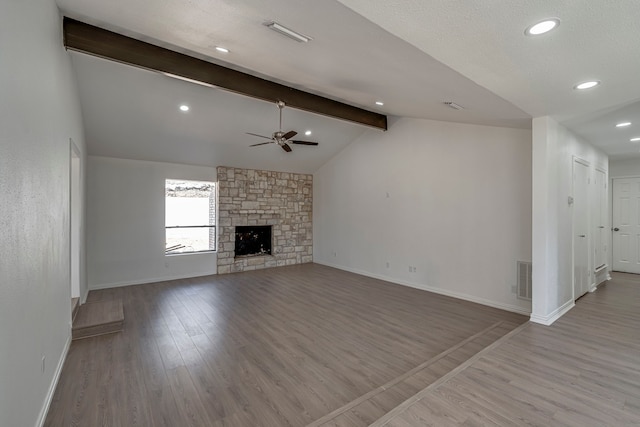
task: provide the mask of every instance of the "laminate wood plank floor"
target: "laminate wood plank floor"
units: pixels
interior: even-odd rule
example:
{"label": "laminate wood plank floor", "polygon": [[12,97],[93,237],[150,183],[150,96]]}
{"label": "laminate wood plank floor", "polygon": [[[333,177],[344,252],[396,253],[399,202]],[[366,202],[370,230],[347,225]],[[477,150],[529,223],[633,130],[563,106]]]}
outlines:
{"label": "laminate wood plank floor", "polygon": [[425,389],[413,397],[422,397],[413,404],[396,408],[396,415],[387,420],[382,419],[372,425],[394,427],[419,426],[631,426],[640,426],[640,276],[627,274],[613,273],[613,279],[592,293],[581,298],[572,310],[549,327],[529,323],[507,340],[482,354],[465,369],[436,387]]}
{"label": "laminate wood plank floor", "polygon": [[519,325],[527,320],[523,316],[314,264],[180,280],[91,292],[89,301],[121,297],[124,305],[125,323],[121,333],[72,342],[45,424],[51,426],[304,426],[392,380],[501,321]]}

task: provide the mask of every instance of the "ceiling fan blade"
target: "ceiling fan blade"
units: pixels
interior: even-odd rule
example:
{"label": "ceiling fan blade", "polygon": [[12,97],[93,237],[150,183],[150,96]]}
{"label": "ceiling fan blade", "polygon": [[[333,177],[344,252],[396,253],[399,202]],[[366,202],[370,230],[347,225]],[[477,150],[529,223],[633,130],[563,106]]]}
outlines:
{"label": "ceiling fan blade", "polygon": [[254,136],[268,139],[272,139],[272,137],[256,134],[255,133],[245,132],[246,134]]}
{"label": "ceiling fan blade", "polygon": [[272,143],[272,141],[268,141],[270,142],[266,142],[254,144],[250,145],[250,147],[258,146]]}
{"label": "ceiling fan blade", "polygon": [[284,151],[289,152],[293,151],[292,150],[291,147],[287,144],[286,143],[282,143],[281,146],[282,147]]}
{"label": "ceiling fan blade", "polygon": [[287,141],[294,144],[307,145],[316,146],[320,144],[318,142],[306,141],[294,140],[290,140],[292,141]]}
{"label": "ceiling fan blade", "polygon": [[287,140],[297,135],[297,132],[296,132],[292,130],[286,133],[281,137],[286,140]]}

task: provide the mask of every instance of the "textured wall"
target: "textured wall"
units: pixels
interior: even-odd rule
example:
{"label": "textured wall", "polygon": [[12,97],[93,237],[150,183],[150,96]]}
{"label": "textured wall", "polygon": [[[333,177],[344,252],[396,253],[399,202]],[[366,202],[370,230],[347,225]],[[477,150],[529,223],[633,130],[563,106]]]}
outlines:
{"label": "textured wall", "polygon": [[0,1],[0,122],[0,301],[0,427],[40,425],[70,341],[71,329],[70,248],[70,137],[84,154],[84,143],[80,106],[70,60],[62,45],[62,22],[54,1],[47,0]]}
{"label": "textured wall", "polygon": [[216,254],[212,252],[193,253],[186,255],[165,255],[165,179],[179,179],[209,181],[216,181],[215,168],[93,156],[89,156],[87,176],[87,245],[88,255],[87,264],[89,287],[95,289],[215,274],[216,270]]}
{"label": "textured wall", "polygon": [[517,260],[531,261],[531,131],[406,118],[396,120],[387,132],[369,131],[314,173],[314,262],[328,265],[402,284],[519,312],[528,312],[530,303],[516,298]]}
{"label": "textured wall", "polygon": [[[220,166],[217,170],[219,186],[219,236],[217,264],[217,270],[219,274],[311,262],[313,241],[312,232],[312,175],[233,168]],[[246,225],[272,225],[272,255],[235,258],[235,227]]]}

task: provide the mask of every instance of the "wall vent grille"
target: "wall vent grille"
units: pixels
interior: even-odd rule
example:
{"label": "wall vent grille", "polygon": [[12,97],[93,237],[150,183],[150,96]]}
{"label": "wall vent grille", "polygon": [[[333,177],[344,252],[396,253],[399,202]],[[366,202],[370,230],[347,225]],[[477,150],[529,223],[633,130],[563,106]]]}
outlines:
{"label": "wall vent grille", "polygon": [[532,298],[532,266],[531,262],[517,261],[517,296],[519,299],[528,300],[530,301]]}

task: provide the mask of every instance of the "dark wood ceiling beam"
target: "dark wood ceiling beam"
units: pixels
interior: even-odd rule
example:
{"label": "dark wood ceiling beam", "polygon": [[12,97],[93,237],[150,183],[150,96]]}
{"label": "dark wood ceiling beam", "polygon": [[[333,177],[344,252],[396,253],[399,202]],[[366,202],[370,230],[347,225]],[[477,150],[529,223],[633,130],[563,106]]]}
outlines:
{"label": "dark wood ceiling beam", "polygon": [[172,74],[205,83],[240,94],[272,102],[283,101],[290,107],[361,124],[387,131],[387,116],[369,111],[334,100],[286,86],[177,52],[69,18],[64,16],[64,45],[68,49],[163,73]]}

